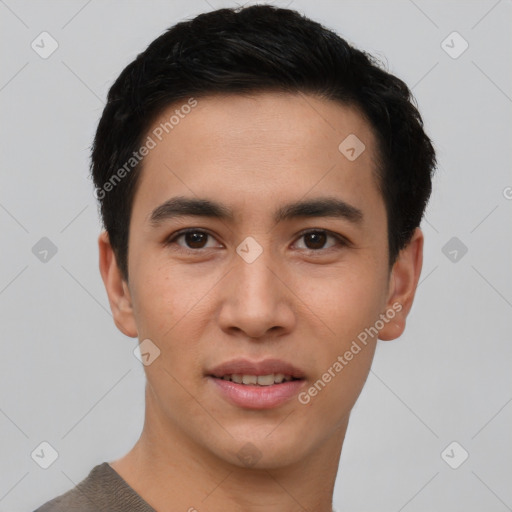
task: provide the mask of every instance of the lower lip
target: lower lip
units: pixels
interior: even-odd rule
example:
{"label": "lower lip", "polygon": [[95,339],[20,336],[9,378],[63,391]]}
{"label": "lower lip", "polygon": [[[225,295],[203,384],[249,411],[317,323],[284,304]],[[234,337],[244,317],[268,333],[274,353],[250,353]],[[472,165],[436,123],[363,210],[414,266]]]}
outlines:
{"label": "lower lip", "polygon": [[208,380],[213,382],[222,395],[234,404],[240,407],[251,409],[267,409],[276,407],[285,403],[297,395],[300,389],[304,384],[306,380],[296,380],[265,386],[239,384],[234,382],[214,377],[208,376]]}

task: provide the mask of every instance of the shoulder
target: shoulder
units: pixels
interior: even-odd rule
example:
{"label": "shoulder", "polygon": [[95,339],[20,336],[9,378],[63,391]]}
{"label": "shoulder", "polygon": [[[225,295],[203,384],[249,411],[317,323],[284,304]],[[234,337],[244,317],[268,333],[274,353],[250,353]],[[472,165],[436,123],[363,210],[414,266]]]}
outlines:
{"label": "shoulder", "polygon": [[106,461],[92,468],[88,476],[67,492],[47,502],[33,512],[124,512],[128,510],[132,512],[156,512],[152,507],[140,497]]}
{"label": "shoulder", "polygon": [[112,510],[110,500],[114,499],[116,488],[116,480],[113,479],[112,470],[106,461],[96,466],[89,472],[88,476],[78,483],[75,487],[45,503],[33,512],[101,512],[105,510]]}

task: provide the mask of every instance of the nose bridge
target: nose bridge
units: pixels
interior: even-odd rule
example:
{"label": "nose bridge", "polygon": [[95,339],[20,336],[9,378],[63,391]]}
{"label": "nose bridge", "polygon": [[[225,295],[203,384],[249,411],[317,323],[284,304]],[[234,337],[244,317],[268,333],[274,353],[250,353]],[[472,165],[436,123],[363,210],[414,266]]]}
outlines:
{"label": "nose bridge", "polygon": [[274,268],[276,264],[272,257],[272,252],[268,245],[261,241],[259,242],[252,237],[248,237],[237,247],[237,253],[239,260],[235,263],[234,275],[237,291],[237,297],[256,303],[261,300],[270,306],[272,302],[276,300],[279,292],[275,282],[276,278]]}
{"label": "nose bridge", "polygon": [[228,275],[229,282],[225,290],[224,299],[221,309],[220,319],[223,329],[235,329],[244,331],[247,336],[254,338],[261,337],[269,330],[276,327],[289,329],[293,320],[293,314],[287,302],[285,290],[281,281],[276,275],[279,266],[273,257],[268,244],[245,239],[239,246],[233,263],[234,267]]}

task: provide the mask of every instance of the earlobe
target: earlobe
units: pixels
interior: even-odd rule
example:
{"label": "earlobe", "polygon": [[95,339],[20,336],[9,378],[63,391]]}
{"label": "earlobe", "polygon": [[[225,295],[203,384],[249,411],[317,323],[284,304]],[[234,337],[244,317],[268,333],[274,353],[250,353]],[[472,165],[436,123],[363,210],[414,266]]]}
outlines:
{"label": "earlobe", "polygon": [[137,331],[129,288],[120,271],[117,262],[114,252],[110,243],[108,233],[104,231],[98,236],[99,258],[99,265],[100,271],[108,297],[114,321],[119,330],[129,337],[137,337]]}
{"label": "earlobe", "polygon": [[379,332],[378,338],[382,340],[392,340],[401,336],[405,329],[406,319],[411,309],[416,291],[423,261],[423,247],[424,239],[423,234],[420,228],[416,228],[410,242],[405,248],[401,250],[394,265],[390,275],[389,290],[385,314],[389,321]]}

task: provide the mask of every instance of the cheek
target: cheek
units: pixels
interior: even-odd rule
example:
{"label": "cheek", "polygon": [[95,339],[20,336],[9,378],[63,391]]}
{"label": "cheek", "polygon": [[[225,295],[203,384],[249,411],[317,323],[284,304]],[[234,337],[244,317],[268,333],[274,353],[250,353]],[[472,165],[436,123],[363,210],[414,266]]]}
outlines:
{"label": "cheek", "polygon": [[329,334],[322,341],[312,356],[317,362],[317,373],[303,397],[305,402],[310,401],[307,406],[318,412],[311,415],[312,424],[318,420],[317,428],[323,428],[326,418],[331,418],[332,425],[341,425],[358,399],[368,375],[375,351],[377,337],[369,330],[379,317],[381,304],[380,297],[381,291],[376,284],[375,277],[370,275],[366,280],[358,277],[339,279],[333,284],[329,284],[326,290],[311,300],[318,315],[329,328]]}
{"label": "cheek", "polygon": [[329,284],[322,297],[318,296],[319,311],[332,331],[330,337],[331,343],[321,351],[318,379],[309,390],[315,396],[311,398],[311,406],[321,409],[320,417],[331,417],[335,424],[337,418],[340,422],[349,413],[360,394],[368,375],[375,352],[377,337],[372,329],[381,312],[385,289],[382,275],[376,267],[372,268],[367,266],[364,272],[338,275],[343,275]]}
{"label": "cheek", "polygon": [[134,313],[141,341],[148,338],[156,344],[161,352],[159,360],[172,374],[187,379],[192,376],[186,374],[195,366],[194,362],[200,360],[200,341],[205,323],[211,318],[210,309],[213,288],[218,279],[213,276],[208,277],[193,275],[176,265],[151,265],[149,261],[145,267],[139,269],[134,297]]}
{"label": "cheek", "polygon": [[174,275],[147,260],[144,265],[138,268],[133,298],[134,313],[140,334],[146,337],[158,339],[171,330],[181,317],[186,313],[186,301],[187,289],[180,280],[179,275]]}
{"label": "cheek", "polygon": [[330,335],[337,340],[336,348],[356,336],[360,331],[374,323],[381,311],[382,301],[385,296],[385,287],[378,270],[367,267],[359,269],[353,267],[351,268],[339,269],[330,276],[323,276],[321,280],[310,278],[307,287],[303,288],[301,298],[306,306],[318,316],[329,329]]}

